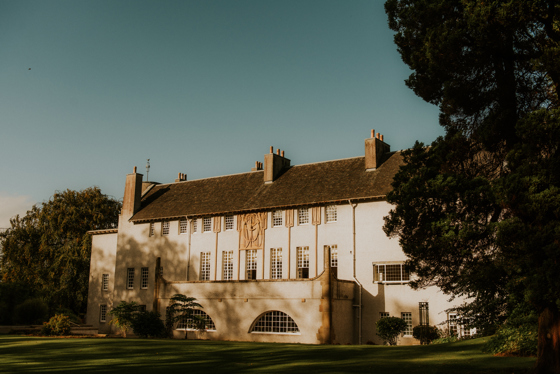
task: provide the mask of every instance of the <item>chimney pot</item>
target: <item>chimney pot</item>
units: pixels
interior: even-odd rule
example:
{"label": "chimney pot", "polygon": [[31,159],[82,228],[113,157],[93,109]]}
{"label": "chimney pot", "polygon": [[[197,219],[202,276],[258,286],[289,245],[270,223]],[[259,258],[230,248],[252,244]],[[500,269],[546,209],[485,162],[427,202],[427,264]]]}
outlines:
{"label": "chimney pot", "polygon": [[284,157],[284,152],[282,149],[281,154],[281,156]]}
{"label": "chimney pot", "polygon": [[371,138],[374,138],[375,136],[375,130],[373,129],[371,129]]}
{"label": "chimney pot", "polygon": [[380,139],[382,142],[384,138],[383,135],[380,135]]}
{"label": "chimney pot", "polygon": [[273,146],[270,146],[270,154],[273,154]]}
{"label": "chimney pot", "polygon": [[137,168],[138,167],[134,166],[133,171],[133,173],[137,173]]}
{"label": "chimney pot", "polygon": [[276,152],[277,155],[280,155],[280,149],[277,149]]}

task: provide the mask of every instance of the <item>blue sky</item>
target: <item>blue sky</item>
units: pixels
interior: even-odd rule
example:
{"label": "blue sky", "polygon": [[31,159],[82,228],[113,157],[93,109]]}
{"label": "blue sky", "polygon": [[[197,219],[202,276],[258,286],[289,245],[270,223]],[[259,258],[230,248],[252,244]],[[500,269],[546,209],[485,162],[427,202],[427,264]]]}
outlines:
{"label": "blue sky", "polygon": [[403,82],[410,73],[397,52],[381,0],[255,1],[158,1],[0,0],[0,227],[8,227],[9,216],[25,213],[33,204],[48,200],[56,190],[87,188],[94,185],[115,198],[122,199],[125,177],[136,165],[142,173],[148,157],[151,164],[149,179],[164,183],[172,182],[180,171],[195,179],[249,171],[272,147],[283,149],[293,165],[364,155],[364,141],[372,128],[383,134],[392,151],[411,147],[416,139],[428,143],[444,132],[438,124],[438,109],[417,97]]}

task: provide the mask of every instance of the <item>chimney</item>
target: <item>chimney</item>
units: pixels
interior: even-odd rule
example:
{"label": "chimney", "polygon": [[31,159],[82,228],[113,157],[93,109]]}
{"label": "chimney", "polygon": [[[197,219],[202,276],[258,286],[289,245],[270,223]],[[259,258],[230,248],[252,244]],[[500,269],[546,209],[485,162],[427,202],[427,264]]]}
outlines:
{"label": "chimney", "polygon": [[186,181],[187,179],[187,174],[182,173],[178,173],[178,178],[174,180],[176,181],[174,182],[179,182]]}
{"label": "chimney", "polygon": [[264,183],[271,183],[279,177],[286,169],[290,167],[290,160],[284,157],[284,151],[281,151],[278,149],[276,154],[274,154],[272,145],[270,148],[270,153],[264,156]]}
{"label": "chimney", "polygon": [[255,167],[251,168],[251,171],[258,171],[263,170],[263,163],[258,161],[255,162]]}
{"label": "chimney", "polygon": [[369,139],[365,139],[365,167],[366,171],[374,171],[381,165],[383,156],[386,153],[390,152],[390,146],[383,141],[383,136],[379,133],[375,134],[375,130],[371,129],[371,136]]}
{"label": "chimney", "polygon": [[121,214],[125,219],[129,219],[138,211],[140,207],[142,188],[142,181],[143,175],[138,173],[135,165],[132,174],[128,174],[126,177],[126,181]]}

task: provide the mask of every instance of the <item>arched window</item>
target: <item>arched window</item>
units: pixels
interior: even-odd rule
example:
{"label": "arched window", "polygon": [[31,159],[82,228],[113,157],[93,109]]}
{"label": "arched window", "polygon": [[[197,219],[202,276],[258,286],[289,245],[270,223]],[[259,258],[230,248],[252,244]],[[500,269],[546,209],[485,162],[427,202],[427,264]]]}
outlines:
{"label": "arched window", "polygon": [[270,311],[260,316],[254,324],[250,332],[269,333],[299,333],[299,329],[297,325],[293,319],[288,315],[280,311]]}
{"label": "arched window", "polygon": [[[204,329],[210,331],[216,331],[215,325],[213,321],[207,313],[201,310],[193,310],[192,316],[200,318],[195,318],[183,319],[177,323],[176,330],[195,330]],[[202,322],[204,322],[204,327],[202,327]]]}

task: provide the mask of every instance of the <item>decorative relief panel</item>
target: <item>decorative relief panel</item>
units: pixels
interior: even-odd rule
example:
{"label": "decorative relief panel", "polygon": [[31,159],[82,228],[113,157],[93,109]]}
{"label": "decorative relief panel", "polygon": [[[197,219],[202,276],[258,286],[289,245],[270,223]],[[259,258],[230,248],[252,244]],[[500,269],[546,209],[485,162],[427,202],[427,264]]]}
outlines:
{"label": "decorative relief panel", "polygon": [[254,249],[263,249],[264,245],[264,236],[267,225],[267,212],[262,213],[252,213],[238,216],[238,223],[237,228],[239,232],[239,250]]}
{"label": "decorative relief panel", "polygon": [[313,207],[312,209],[311,207],[312,215],[312,224],[315,225],[320,225],[321,223],[321,207]]}

